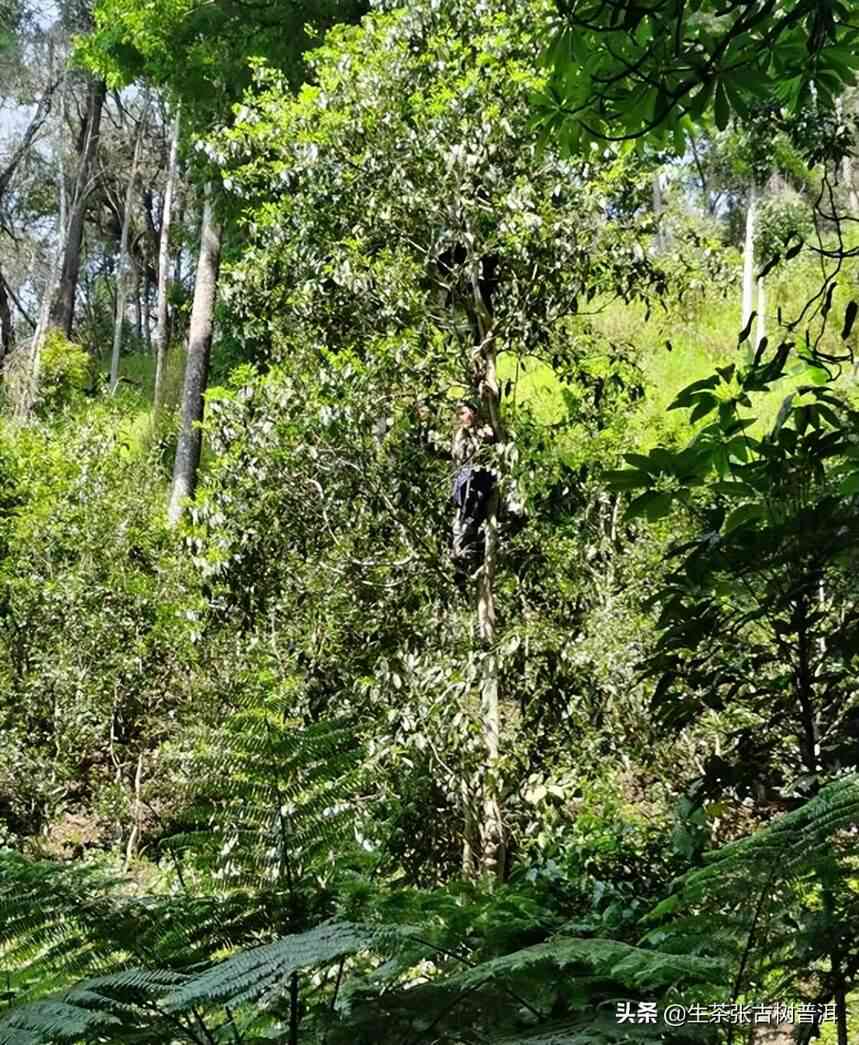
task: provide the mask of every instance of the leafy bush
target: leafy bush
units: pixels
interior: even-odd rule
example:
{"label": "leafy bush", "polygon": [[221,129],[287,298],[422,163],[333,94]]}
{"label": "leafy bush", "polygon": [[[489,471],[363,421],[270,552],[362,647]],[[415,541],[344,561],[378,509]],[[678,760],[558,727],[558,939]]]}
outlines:
{"label": "leafy bush", "polygon": [[[55,815],[91,809],[99,791],[120,784],[131,794],[138,754],[152,747],[167,726],[178,699],[188,630],[180,609],[179,563],[171,557],[162,512],[163,484],[148,460],[132,453],[121,434],[119,404],[111,403],[55,425],[3,430],[10,511],[0,517],[0,741],[0,810],[18,835],[34,834]],[[129,825],[125,826],[111,832],[121,837]]]}
{"label": "leafy bush", "polygon": [[795,193],[787,193],[767,199],[759,209],[755,243],[756,256],[765,263],[774,255],[782,253],[793,242],[806,239],[813,234],[814,226],[812,211],[810,204]]}
{"label": "leafy bush", "polygon": [[82,346],[69,340],[57,329],[52,329],[47,335],[43,344],[41,354],[40,387],[40,404],[43,411],[50,412],[67,405],[92,385],[94,374],[93,359]]}

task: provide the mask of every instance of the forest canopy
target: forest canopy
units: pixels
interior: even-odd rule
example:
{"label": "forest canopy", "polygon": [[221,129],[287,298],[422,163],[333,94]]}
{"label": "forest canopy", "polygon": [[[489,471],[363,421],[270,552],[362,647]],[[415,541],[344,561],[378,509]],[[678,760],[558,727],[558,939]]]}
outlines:
{"label": "forest canopy", "polygon": [[54,10],[0,3],[0,1045],[175,1043],[254,1045],[610,1045],[614,1043],[849,1045],[859,1033],[859,580],[859,394],[857,390],[857,5],[844,3],[420,0],[412,4],[222,0],[64,0]]}

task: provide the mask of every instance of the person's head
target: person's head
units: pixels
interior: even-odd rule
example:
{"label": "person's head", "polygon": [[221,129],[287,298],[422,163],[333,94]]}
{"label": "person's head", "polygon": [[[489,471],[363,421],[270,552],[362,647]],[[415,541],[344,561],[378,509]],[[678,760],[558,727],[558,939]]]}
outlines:
{"label": "person's head", "polygon": [[479,413],[478,403],[470,400],[464,400],[457,403],[456,415],[458,426],[464,428],[473,426],[477,424]]}

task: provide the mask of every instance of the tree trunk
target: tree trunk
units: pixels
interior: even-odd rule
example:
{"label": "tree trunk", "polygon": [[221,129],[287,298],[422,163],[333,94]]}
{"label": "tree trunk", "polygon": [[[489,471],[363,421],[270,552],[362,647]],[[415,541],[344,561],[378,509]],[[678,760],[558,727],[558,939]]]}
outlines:
{"label": "tree trunk", "polygon": [[844,156],[842,160],[842,173],[847,193],[848,209],[848,217],[855,219],[859,219],[859,196],[856,189],[853,176],[852,158],[849,156]]}
{"label": "tree trunk", "polygon": [[36,328],[31,342],[30,357],[23,379],[24,383],[15,409],[19,417],[29,416],[37,401],[38,395],[42,346],[50,325],[51,309],[61,267],[67,228],[68,203],[64,151],[64,138],[66,103],[66,85],[68,77],[68,68],[66,68],[60,90],[59,142],[57,149],[57,175],[58,195],[57,240],[41,302]]}
{"label": "tree trunk", "polygon": [[701,163],[696,141],[694,135],[688,133],[688,139],[690,143],[694,160],[698,173],[700,181],[701,189],[705,201],[707,212],[712,216],[715,212],[715,202],[711,197],[709,185],[704,169]]}
{"label": "tree trunk", "polygon": [[105,81],[100,80],[91,82],[89,87],[84,135],[76,181],[70,204],[59,285],[51,309],[51,324],[61,329],[67,337],[71,336],[74,317],[75,300],[79,275],[81,249],[86,208],[92,185],[92,172],[99,138],[102,113],[106,92]]}
{"label": "tree trunk", "polygon": [[[499,745],[500,729],[498,663],[495,646],[496,622],[494,587],[497,551],[497,537],[498,489],[497,484],[490,497],[485,525],[484,561],[478,577],[477,618],[479,637],[485,652],[481,688],[481,718],[486,754],[482,785],[483,803],[481,832],[483,873],[499,880],[504,877],[506,858],[503,819],[501,805],[502,783],[499,764]],[[494,320],[490,301],[482,293],[478,269],[474,267],[471,280],[480,341],[478,348],[481,356],[482,369],[479,390],[481,400],[494,432],[496,443],[502,443],[504,436],[500,420]]]}
{"label": "tree trunk", "polygon": [[[176,219],[174,225],[179,229],[184,230],[189,202],[190,188],[183,181],[183,171],[181,163],[177,169],[177,178],[174,186]],[[185,325],[180,307],[176,305],[170,314],[169,325],[168,342],[178,342],[185,338]],[[178,288],[184,286],[184,246],[180,238],[176,251],[173,272],[173,286]]]}
{"label": "tree trunk", "polygon": [[753,310],[754,274],[754,239],[757,202],[757,187],[752,183],[749,188],[749,198],[746,219],[743,267],[742,311],[741,324],[742,330],[747,327]]}
{"label": "tree trunk", "polygon": [[469,880],[477,877],[479,873],[480,827],[480,822],[475,810],[475,794],[469,780],[464,778],[461,783],[461,795],[463,808],[464,824],[462,860],[462,872],[464,877]]}
{"label": "tree trunk", "polygon": [[180,111],[178,108],[172,124],[168,170],[164,194],[159,244],[158,269],[158,309],[154,343],[156,355],[156,360],[153,399],[153,417],[157,419],[163,399],[164,367],[168,342],[168,298],[170,286],[169,240],[172,214],[172,208],[177,172],[177,160],[180,125]]}
{"label": "tree trunk", "polygon": [[[122,342],[122,332],[126,309],[128,284],[128,243],[130,220],[144,125],[148,110],[144,109],[137,131],[130,174],[128,181],[123,216],[120,244],[120,251],[117,275],[117,294],[110,376],[110,387],[112,394],[116,389],[119,378],[119,366]],[[138,312],[139,316],[139,284],[138,286]]]}
{"label": "tree trunk", "polygon": [[653,210],[655,221],[655,230],[654,245],[657,253],[661,253],[665,247],[665,239],[662,224],[662,219],[664,208],[661,180],[659,172],[655,172],[652,180]]}
{"label": "tree trunk", "polygon": [[204,398],[208,376],[209,360],[214,324],[214,311],[220,262],[222,227],[215,214],[212,187],[207,185],[202,220],[200,248],[192,309],[183,393],[181,426],[174,465],[172,488],[168,510],[168,518],[171,526],[175,526],[181,517],[185,500],[194,494],[202,444],[202,433],[199,425],[203,418]]}
{"label": "tree trunk", "polygon": [[135,333],[138,345],[143,344],[143,314],[141,298],[141,294],[142,290],[141,286],[142,280],[139,266],[134,260],[132,266],[134,271],[133,292]]}
{"label": "tree trunk", "polygon": [[[20,315],[30,328],[35,331],[37,324],[18,297],[12,287],[0,271],[0,278],[6,293],[11,300]],[[31,266],[29,279],[32,279],[33,266]]]}
{"label": "tree trunk", "polygon": [[[54,92],[62,81],[65,86],[65,78],[54,80],[47,88],[39,102],[35,112],[20,141],[4,167],[0,172],[0,201],[7,191],[20,164],[30,150],[39,132],[45,123],[51,110]],[[0,363],[11,351],[14,338],[14,325],[11,312],[10,297],[30,325],[36,327],[0,271]],[[17,409],[22,412],[28,412],[34,395],[29,386],[28,367],[23,374],[24,385]]]}
{"label": "tree trunk", "polygon": [[2,272],[0,272],[0,365],[11,351],[14,337],[14,328],[11,309],[5,281]]}
{"label": "tree trunk", "polygon": [[143,816],[143,807],[141,799],[142,786],[143,764],[144,755],[141,751],[138,756],[134,788],[134,797],[132,805],[132,825],[127,843],[123,873],[127,873],[131,863],[136,854],[141,832]]}
{"label": "tree trunk", "polygon": [[144,268],[142,292],[141,307],[141,315],[142,333],[143,341],[147,354],[151,355],[152,349],[152,335],[150,321],[151,314],[149,305],[151,298],[151,293],[152,283],[149,265],[144,261]]}
{"label": "tree trunk", "polygon": [[486,756],[483,778],[483,819],[481,827],[482,859],[482,872],[499,880],[503,878],[505,867],[505,841],[500,797],[502,784],[499,768],[499,737],[500,729],[498,663],[495,647],[496,629],[494,590],[494,582],[497,547],[497,522],[498,494],[496,489],[492,494],[485,524],[485,555],[478,582],[478,602],[477,606],[479,635],[485,651],[481,689],[481,717]]}
{"label": "tree trunk", "polygon": [[766,335],[766,289],[764,279],[760,278],[757,281],[757,303],[756,334],[755,342],[758,346],[761,341]]}

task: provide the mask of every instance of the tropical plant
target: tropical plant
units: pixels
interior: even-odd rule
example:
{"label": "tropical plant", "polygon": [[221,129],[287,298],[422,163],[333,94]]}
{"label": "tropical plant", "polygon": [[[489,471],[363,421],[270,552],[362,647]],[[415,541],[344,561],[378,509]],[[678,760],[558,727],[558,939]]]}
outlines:
{"label": "tropical plant", "polygon": [[766,2],[697,3],[693,5],[663,0],[645,7],[633,2],[614,3],[595,0],[585,5],[562,3],[549,21],[555,33],[546,55],[552,74],[548,86],[535,99],[536,122],[572,152],[588,142],[633,141],[664,144],[673,135],[677,152],[685,152],[684,132],[712,114],[719,129],[725,128],[733,114],[742,118],[760,104],[775,102],[793,115],[806,108],[832,112],[842,91],[853,84],[857,69],[855,7],[851,2],[822,7],[813,0],[796,0],[777,8]]}

